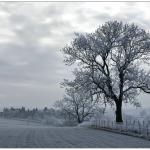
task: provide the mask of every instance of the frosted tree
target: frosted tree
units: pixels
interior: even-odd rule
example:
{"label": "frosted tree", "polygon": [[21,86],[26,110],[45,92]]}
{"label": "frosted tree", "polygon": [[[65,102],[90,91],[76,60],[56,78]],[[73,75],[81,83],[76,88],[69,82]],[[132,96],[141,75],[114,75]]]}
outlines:
{"label": "frosted tree", "polygon": [[137,95],[141,92],[150,93],[150,73],[148,68],[150,57],[150,35],[145,30],[140,28],[134,24],[124,24],[121,22],[114,21],[110,21],[101,26],[93,33],[82,34],[78,33],[71,43],[71,44],[63,48],[63,52],[65,55],[65,60],[64,60],[67,65],[77,64],[79,68],[78,74],[80,74],[77,79],[75,79],[76,82],[81,83],[80,86],[89,87],[94,91],[93,94],[98,93],[105,98],[105,103],[114,103],[116,106],[116,122],[123,122],[122,115],[122,102],[128,102],[132,104],[136,104],[135,99]]}
{"label": "frosted tree", "polygon": [[73,88],[66,88],[66,93],[63,99],[59,101],[56,102],[55,107],[58,108],[64,112],[70,118],[74,120],[79,123],[81,123],[85,120],[90,118],[93,114],[94,110],[98,107],[96,107],[97,101],[96,102],[97,97],[93,97],[90,92],[86,92],[80,91],[72,87]]}

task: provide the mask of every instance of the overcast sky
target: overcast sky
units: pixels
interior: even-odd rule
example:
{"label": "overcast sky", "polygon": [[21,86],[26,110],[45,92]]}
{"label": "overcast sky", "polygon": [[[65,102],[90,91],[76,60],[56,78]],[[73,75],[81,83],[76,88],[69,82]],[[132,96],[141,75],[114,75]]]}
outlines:
{"label": "overcast sky", "polygon": [[[100,25],[107,21],[116,19],[126,22],[133,22],[146,30],[150,30],[150,12],[149,14],[150,3],[142,3],[107,2],[42,2],[0,2],[0,108],[8,106],[12,106],[16,107],[25,106],[30,108],[35,107],[43,108],[45,106],[51,107],[54,102],[62,97],[64,90],[60,86],[60,82],[65,78],[72,78],[71,72],[72,68],[64,65],[63,60],[63,56],[60,51],[66,44],[70,42],[74,35],[74,32],[92,32]],[[142,105],[145,106],[150,107],[150,95],[146,96],[142,96]]]}

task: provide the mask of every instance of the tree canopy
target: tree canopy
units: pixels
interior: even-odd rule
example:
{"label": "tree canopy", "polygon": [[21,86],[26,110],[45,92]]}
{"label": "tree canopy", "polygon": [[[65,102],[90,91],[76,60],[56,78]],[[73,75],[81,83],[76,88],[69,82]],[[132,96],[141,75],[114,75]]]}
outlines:
{"label": "tree canopy", "polygon": [[146,93],[150,93],[150,71],[144,67],[149,64],[150,56],[150,34],[143,29],[134,24],[125,24],[122,22],[114,21],[110,21],[99,27],[94,33],[77,33],[71,44],[63,48],[63,52],[65,55],[65,60],[64,60],[67,65],[71,65],[74,63],[78,63],[78,69],[76,72],[76,76],[75,80],[69,83],[75,82],[77,86],[88,89],[92,89],[93,95],[98,94],[102,96],[106,103],[112,103],[116,104],[116,122],[122,122],[122,102],[128,102],[136,104],[136,96],[142,91]]}

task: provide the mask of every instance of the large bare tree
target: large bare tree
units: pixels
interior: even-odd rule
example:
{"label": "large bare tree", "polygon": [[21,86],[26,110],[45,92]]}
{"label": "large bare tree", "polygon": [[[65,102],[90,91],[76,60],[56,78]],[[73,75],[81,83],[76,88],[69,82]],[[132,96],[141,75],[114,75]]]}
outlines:
{"label": "large bare tree", "polygon": [[150,75],[149,68],[145,65],[149,65],[150,55],[150,35],[145,30],[140,28],[134,24],[124,24],[121,22],[114,21],[110,21],[99,27],[94,33],[86,34],[76,34],[76,36],[70,44],[63,48],[63,52],[65,55],[65,62],[67,65],[71,65],[76,62],[81,70],[77,73],[81,75],[75,80],[82,85],[90,88],[94,91],[93,94],[98,93],[103,96],[107,100],[104,102],[113,102],[116,106],[116,122],[123,122],[122,115],[122,101],[133,103],[137,95],[142,91],[146,93],[150,93]]}

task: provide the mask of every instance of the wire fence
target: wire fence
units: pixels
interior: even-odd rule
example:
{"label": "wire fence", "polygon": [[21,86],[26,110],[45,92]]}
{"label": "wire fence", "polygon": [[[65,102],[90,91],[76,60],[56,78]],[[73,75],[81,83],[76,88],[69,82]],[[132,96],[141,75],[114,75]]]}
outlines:
{"label": "wire fence", "polygon": [[90,126],[93,128],[100,128],[112,130],[122,133],[135,134],[142,137],[142,136],[148,138],[150,138],[150,121],[146,121],[132,120],[126,120],[122,123],[116,123],[115,121],[105,120],[96,120],[92,121]]}

